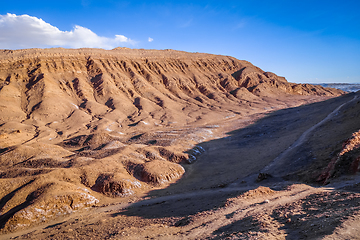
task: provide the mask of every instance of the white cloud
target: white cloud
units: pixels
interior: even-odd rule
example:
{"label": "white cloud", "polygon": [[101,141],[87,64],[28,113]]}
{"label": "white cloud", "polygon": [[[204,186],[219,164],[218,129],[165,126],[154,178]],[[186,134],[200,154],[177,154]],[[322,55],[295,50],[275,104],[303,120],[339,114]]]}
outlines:
{"label": "white cloud", "polygon": [[152,42],[154,39],[150,37],[148,38],[148,42]]}
{"label": "white cloud", "polygon": [[132,45],[136,42],[122,35],[115,35],[115,38],[110,38],[99,36],[87,28],[77,25],[70,31],[62,31],[41,19],[27,15],[18,15],[8,13],[7,15],[0,15],[0,48],[2,49],[6,48],[13,49],[43,47],[62,47],[79,48],[83,47],[98,48],[111,49],[119,46],[128,44]]}
{"label": "white cloud", "polygon": [[129,39],[123,35],[115,35],[116,38],[115,39],[120,42],[128,42],[131,40]]}

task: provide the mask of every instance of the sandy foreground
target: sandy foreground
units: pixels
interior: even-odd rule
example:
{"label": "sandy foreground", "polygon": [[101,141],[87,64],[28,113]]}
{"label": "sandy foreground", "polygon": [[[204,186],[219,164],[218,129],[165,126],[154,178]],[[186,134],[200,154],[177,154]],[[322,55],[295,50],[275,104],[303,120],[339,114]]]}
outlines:
{"label": "sandy foreground", "polygon": [[[357,239],[359,235],[359,185],[360,179],[358,175],[346,175],[333,180],[326,186],[301,183],[295,180],[284,180],[283,172],[293,172],[305,166],[297,164],[293,167],[289,161],[277,165],[278,171],[271,169],[272,176],[258,183],[258,173],[270,166],[275,166],[272,161],[300,138],[304,132],[330,115],[326,122],[316,128],[293,149],[293,156],[300,152],[308,140],[325,125],[338,120],[337,117],[350,105],[354,103],[354,95],[275,112],[248,125],[239,119],[216,129],[231,129],[235,123],[239,121],[247,127],[230,132],[224,137],[204,142],[199,145],[205,150],[196,162],[187,166],[185,176],[177,182],[163,189],[155,190],[138,197],[131,197],[124,201],[94,207],[57,220],[50,223],[13,234],[3,235],[4,238],[27,239],[182,239],[311,239],[319,238],[332,239]],[[301,121],[296,121],[294,114],[301,117]],[[253,149],[271,149],[271,151],[262,151]],[[239,159],[251,159],[248,161],[239,161]],[[336,108],[345,102],[341,109]],[[289,158],[290,162],[295,158]]]}
{"label": "sandy foreground", "polygon": [[356,239],[358,235],[359,181],[358,173],[359,153],[359,93],[342,95],[341,91],[309,85],[292,84],[272,73],[264,72],[250,63],[223,56],[167,51],[154,51],[119,49],[111,50],[36,50],[4,51],[0,56],[1,68],[0,105],[0,134],[1,238],[8,239],[313,239],[321,238],[338,239]]}

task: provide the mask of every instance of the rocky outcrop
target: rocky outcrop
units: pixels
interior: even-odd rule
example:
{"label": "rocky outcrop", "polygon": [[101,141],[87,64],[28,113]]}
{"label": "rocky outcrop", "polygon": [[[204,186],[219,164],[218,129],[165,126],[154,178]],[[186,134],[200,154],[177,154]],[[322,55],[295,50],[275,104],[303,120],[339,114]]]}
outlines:
{"label": "rocky outcrop", "polygon": [[323,184],[329,183],[330,179],[337,173],[338,176],[345,174],[355,174],[359,171],[360,155],[360,131],[358,131],[353,133],[351,137],[344,142],[341,151],[334,157],[331,160],[323,172],[318,176],[317,181]]}
{"label": "rocky outcrop", "polygon": [[72,50],[58,49],[40,50],[31,50],[5,51],[0,55],[0,91],[1,106],[0,123],[10,122],[8,121],[23,122],[27,125],[36,120],[36,125],[44,125],[57,132],[63,131],[72,119],[78,120],[76,126],[71,126],[73,131],[87,125],[92,118],[101,116],[106,119],[121,122],[130,118],[129,124],[139,122],[139,115],[146,119],[150,113],[152,121],[169,122],[178,120],[180,115],[183,121],[196,121],[186,113],[190,105],[198,108],[211,106],[218,107],[228,105],[227,110],[233,109],[247,92],[243,94],[237,94],[243,88],[257,96],[267,95],[269,93],[300,94],[305,95],[309,94],[335,96],[341,94],[341,90],[327,89],[320,86],[288,83],[285,78],[280,77],[273,73],[265,72],[248,62],[235,59],[230,57],[206,54],[187,53],[169,50],[168,51],[116,49],[111,51],[95,49],[88,49]]}
{"label": "rocky outcrop", "polygon": [[154,183],[152,184],[161,185],[170,182],[181,177],[185,172],[184,168],[180,165],[178,164],[160,160],[152,160],[154,161],[147,162],[143,164],[137,169],[139,169],[138,176],[139,174],[141,180],[145,182]]}
{"label": "rocky outcrop", "polygon": [[116,173],[110,173],[106,174],[101,174],[97,179],[94,186],[93,187],[94,190],[102,193],[108,196],[116,197],[117,196],[126,196],[131,195],[134,193],[134,189],[139,188],[141,187],[141,183],[135,179],[129,179],[129,176],[123,175]]}

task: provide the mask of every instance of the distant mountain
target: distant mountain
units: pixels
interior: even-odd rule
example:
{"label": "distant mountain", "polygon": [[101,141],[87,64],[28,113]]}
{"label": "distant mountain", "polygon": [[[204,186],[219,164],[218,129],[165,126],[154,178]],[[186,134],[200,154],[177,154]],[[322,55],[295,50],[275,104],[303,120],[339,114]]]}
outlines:
{"label": "distant mountain", "polygon": [[356,83],[355,84],[345,83],[321,83],[323,84],[318,84],[324,87],[330,88],[334,88],[342,90],[346,92],[356,92],[360,90],[360,84]]}

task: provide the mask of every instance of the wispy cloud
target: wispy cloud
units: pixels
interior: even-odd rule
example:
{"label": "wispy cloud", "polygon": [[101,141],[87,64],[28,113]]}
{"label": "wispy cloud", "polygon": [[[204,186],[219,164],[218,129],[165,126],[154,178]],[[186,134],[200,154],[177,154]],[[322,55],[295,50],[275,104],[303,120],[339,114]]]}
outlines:
{"label": "wispy cloud", "polygon": [[148,42],[153,42],[154,39],[150,37],[148,38]]}
{"label": "wispy cloud", "polygon": [[71,31],[62,31],[39,18],[27,15],[17,15],[8,13],[7,15],[0,15],[0,48],[20,49],[21,48],[48,47],[67,47],[74,48],[89,47],[111,49],[119,46],[130,45],[134,45],[136,42],[122,35],[117,35],[113,38],[99,36],[87,28],[81,26],[75,25]]}
{"label": "wispy cloud", "polygon": [[179,27],[182,28],[186,28],[191,26],[193,22],[193,21],[192,17],[191,19],[184,21],[181,23],[180,23]]}
{"label": "wispy cloud", "polygon": [[243,28],[247,25],[247,21],[244,19],[241,20],[241,21],[236,24],[235,28],[238,29]]}

